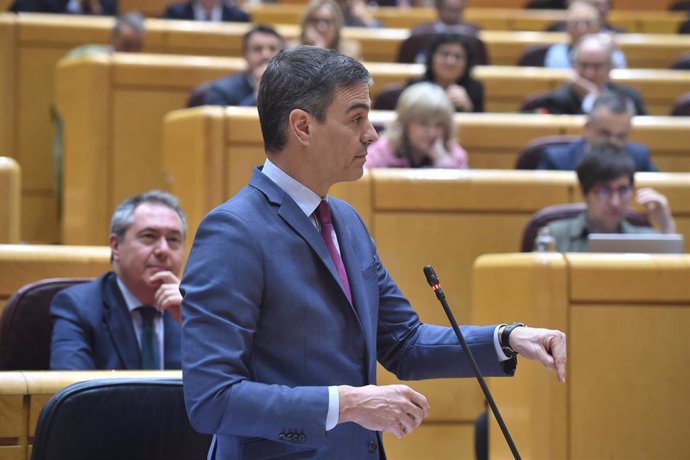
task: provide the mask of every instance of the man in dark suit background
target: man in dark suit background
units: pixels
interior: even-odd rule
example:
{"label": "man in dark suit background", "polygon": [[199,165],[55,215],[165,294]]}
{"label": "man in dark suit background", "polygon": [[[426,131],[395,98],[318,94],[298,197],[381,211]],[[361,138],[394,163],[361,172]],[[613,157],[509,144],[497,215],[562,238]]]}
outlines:
{"label": "man in dark suit background", "polygon": [[627,142],[632,128],[632,119],[635,109],[631,101],[624,94],[608,91],[604,91],[595,101],[586,121],[582,139],[563,145],[552,146],[545,148],[541,155],[537,169],[560,170],[575,170],[583,155],[597,145],[609,143],[626,152],[633,158],[637,172],[654,172],[659,171],[651,161],[649,149],[645,145]]}
{"label": "man in dark suit background", "polygon": [[420,24],[412,28],[411,35],[446,32],[447,33],[457,33],[475,36],[479,33],[479,27],[474,24],[468,23],[464,21],[464,12],[467,6],[468,0],[435,0],[435,6],[437,13],[437,21]]}
{"label": "man in dark suit background", "polygon": [[237,74],[232,74],[211,82],[205,94],[204,103],[208,105],[233,106],[256,106],[256,93],[260,79],[270,60],[284,48],[285,44],[283,38],[273,27],[264,25],[256,25],[243,35],[243,56],[247,64],[247,71]]}
{"label": "man in dark suit background", "polygon": [[249,22],[250,18],[248,14],[240,9],[223,3],[223,0],[191,0],[187,2],[176,3],[168,5],[163,15],[164,19],[189,20],[219,22]]}
{"label": "man in dark suit background", "polygon": [[[429,413],[427,398],[405,385],[376,385],[376,361],[402,379],[472,376],[470,365],[451,328],[422,323],[387,271],[360,216],[349,204],[327,194],[335,183],[361,178],[368,147],[378,136],[369,119],[371,76],[360,62],[329,50],[304,45],[283,51],[271,61],[262,78],[257,103],[266,156],[263,166],[255,170],[249,184],[231,199],[210,212],[200,224],[183,277],[183,369],[185,396],[189,417],[196,430],[215,434],[209,459],[313,458],[335,460],[384,459],[380,431],[402,437],[416,428]],[[560,381],[565,381],[565,335],[558,331],[513,325],[463,326],[465,336],[485,375],[512,376],[516,362],[513,350],[556,371]]]}
{"label": "man in dark suit background", "polygon": [[553,114],[587,114],[591,109],[594,101],[600,93],[607,90],[623,94],[633,102],[636,115],[646,115],[647,112],[639,92],[632,88],[624,85],[610,82],[609,78],[610,72],[614,66],[613,59],[614,47],[609,36],[602,33],[585,35],[573,46],[573,59],[575,75],[572,80],[548,94],[540,106],[545,112]]}
{"label": "man in dark suit background", "polygon": [[151,191],[128,199],[118,206],[112,217],[110,239],[112,270],[95,280],[63,290],[55,296],[50,308],[54,324],[51,345],[51,370],[127,369],[180,369],[180,296],[178,274],[182,265],[186,232],[186,219],[175,197],[165,192]]}

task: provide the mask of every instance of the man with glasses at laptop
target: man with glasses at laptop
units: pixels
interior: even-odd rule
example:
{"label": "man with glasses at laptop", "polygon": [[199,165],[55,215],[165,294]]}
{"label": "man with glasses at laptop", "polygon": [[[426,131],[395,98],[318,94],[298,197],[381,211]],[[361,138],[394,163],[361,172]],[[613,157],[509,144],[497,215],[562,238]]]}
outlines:
{"label": "man with glasses at laptop", "polygon": [[[589,233],[676,233],[676,227],[666,197],[651,188],[634,189],[635,162],[627,152],[609,144],[595,145],[583,157],[576,170],[581,191],[587,206],[586,211],[576,217],[552,221],[546,226],[556,242],[556,249],[561,252],[587,252]],[[655,228],[634,226],[626,220],[625,214],[634,198],[638,204],[644,208],[648,218]]]}

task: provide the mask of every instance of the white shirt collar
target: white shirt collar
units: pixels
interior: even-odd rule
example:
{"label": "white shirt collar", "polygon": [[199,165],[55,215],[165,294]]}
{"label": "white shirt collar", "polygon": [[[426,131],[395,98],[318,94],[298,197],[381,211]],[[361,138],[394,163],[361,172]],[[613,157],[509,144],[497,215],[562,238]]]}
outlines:
{"label": "white shirt collar", "polygon": [[304,213],[309,217],[312,215],[320,203],[322,198],[310,189],[293,178],[286,173],[268,159],[266,159],[261,172],[275,183],[292,198]]}

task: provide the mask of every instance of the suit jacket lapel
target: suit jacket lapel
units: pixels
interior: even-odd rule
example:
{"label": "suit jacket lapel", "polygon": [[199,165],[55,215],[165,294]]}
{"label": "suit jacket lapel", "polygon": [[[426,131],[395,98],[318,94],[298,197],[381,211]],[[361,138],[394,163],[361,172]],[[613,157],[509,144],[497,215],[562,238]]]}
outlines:
{"label": "suit jacket lapel", "polygon": [[103,295],[105,311],[104,319],[114,348],[120,359],[123,364],[124,369],[142,369],[141,356],[136,336],[129,311],[117,285],[115,274],[111,274],[105,285]]}
{"label": "suit jacket lapel", "polygon": [[[258,189],[266,196],[270,203],[278,206],[277,214],[298,234],[305,240],[318,256],[330,274],[339,285],[343,296],[347,297],[341,283],[334,264],[331,259],[325,244],[319,232],[310,220],[299,207],[292,198],[258,170],[256,170],[249,184]],[[340,237],[338,241],[340,245]]]}

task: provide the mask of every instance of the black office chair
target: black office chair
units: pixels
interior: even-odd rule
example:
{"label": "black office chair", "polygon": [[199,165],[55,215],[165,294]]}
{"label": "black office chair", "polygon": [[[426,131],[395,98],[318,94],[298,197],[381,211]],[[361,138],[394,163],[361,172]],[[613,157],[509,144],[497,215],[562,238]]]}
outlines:
{"label": "black office chair", "polygon": [[383,87],[375,99],[373,106],[373,110],[395,110],[398,99],[405,88],[405,84],[392,83]]}
{"label": "black office chair", "polygon": [[[423,55],[432,40],[438,34],[434,33],[422,33],[411,35],[401,42],[396,63],[408,63],[423,62]],[[469,42],[472,47],[474,54],[474,65],[489,65],[489,56],[484,42],[476,36],[469,34],[462,34]]]}
{"label": "black office chair", "polygon": [[52,322],[49,309],[51,301],[56,293],[68,287],[91,280],[88,278],[54,278],[40,280],[29,284],[22,287],[11,296],[4,308],[0,320],[0,370],[48,370],[50,358],[50,344],[52,332]]}
{"label": "black office chair", "polygon": [[[569,203],[549,206],[543,208],[532,215],[524,228],[521,243],[521,252],[532,252],[534,249],[534,242],[540,228],[555,220],[575,217],[586,210],[586,203]],[[634,210],[627,210],[625,216],[626,219],[635,226],[641,226],[652,227],[646,216]]]}
{"label": "black office chair", "polygon": [[106,379],[76,383],[65,388],[53,396],[43,408],[38,419],[32,452],[32,460],[185,460],[206,458],[211,439],[211,435],[202,435],[193,430],[188,420],[184,403],[181,379]]}
{"label": "black office chair", "polygon": [[686,92],[679,96],[675,99],[672,106],[670,115],[675,116],[690,116],[690,92]]}
{"label": "black office chair", "polygon": [[524,50],[518,59],[517,65],[522,66],[543,67],[546,54],[551,44],[539,44],[531,46]]}

